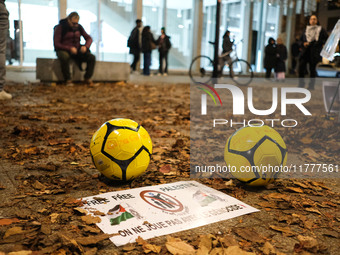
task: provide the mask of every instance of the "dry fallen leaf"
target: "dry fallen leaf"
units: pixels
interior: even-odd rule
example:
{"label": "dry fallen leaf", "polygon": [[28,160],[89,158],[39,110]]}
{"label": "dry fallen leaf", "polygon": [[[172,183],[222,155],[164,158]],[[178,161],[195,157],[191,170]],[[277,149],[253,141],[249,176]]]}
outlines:
{"label": "dry fallen leaf", "polygon": [[13,219],[0,219],[0,226],[11,225],[9,224],[20,222],[20,220],[16,218],[11,218]]}
{"label": "dry fallen leaf", "polygon": [[144,251],[144,253],[147,253],[145,254],[152,252],[159,254],[161,250],[161,246],[153,245],[146,242],[148,241],[146,241],[141,237],[139,235],[137,239],[136,237],[136,241],[138,245],[142,245],[142,247]]}
{"label": "dry fallen leaf", "polygon": [[289,227],[283,227],[272,225],[270,225],[270,228],[276,231],[281,232],[287,236],[293,236],[295,235]]}
{"label": "dry fallen leaf", "polygon": [[144,243],[146,244],[142,244],[144,245],[142,246],[145,253],[148,253],[153,252],[159,254],[161,250],[161,246],[153,245],[154,244]]}
{"label": "dry fallen leaf", "polygon": [[[6,255],[29,255],[33,253],[32,251],[26,250],[22,250],[24,251],[11,252]],[[0,254],[1,255],[1,251]]]}
{"label": "dry fallen leaf", "polygon": [[100,234],[102,235],[97,235],[85,237],[82,237],[76,238],[77,243],[78,243],[85,246],[92,245],[94,245],[101,241],[109,238],[113,236],[109,234]]}
{"label": "dry fallen leaf", "polygon": [[248,241],[256,243],[263,243],[264,241],[263,237],[253,229],[249,228],[234,228],[233,231],[239,236]]}
{"label": "dry fallen leaf", "polygon": [[86,216],[81,216],[81,218],[85,223],[89,225],[91,224],[100,223],[101,221],[100,217],[94,217],[90,215],[84,215]]}
{"label": "dry fallen leaf", "polygon": [[264,255],[269,255],[276,254],[276,250],[272,244],[267,241],[266,243],[265,241],[264,247],[263,245],[262,251]]}
{"label": "dry fallen leaf", "polygon": [[209,254],[209,253],[212,248],[212,236],[210,235],[205,235],[200,237],[199,247],[197,251],[196,250],[196,255],[202,255]]}
{"label": "dry fallen leaf", "polygon": [[22,228],[23,227],[15,227],[8,229],[5,233],[3,237],[3,239],[5,239],[13,235],[20,234],[21,234],[25,232]]}
{"label": "dry fallen leaf", "polygon": [[56,223],[57,221],[57,219],[59,215],[58,213],[53,213],[50,215],[51,221],[51,223]]}
{"label": "dry fallen leaf", "polygon": [[292,191],[298,193],[303,193],[303,190],[301,188],[291,187],[286,187],[285,190]]}
{"label": "dry fallen leaf", "polygon": [[313,139],[309,137],[305,137],[299,140],[304,144],[311,144],[313,141]]}
{"label": "dry fallen leaf", "polygon": [[178,238],[168,237],[168,240],[165,245],[169,252],[174,255],[191,255],[195,254],[195,249],[190,245]]}
{"label": "dry fallen leaf", "polygon": [[[215,253],[216,255],[218,254],[235,255],[256,255],[256,253],[251,252],[247,252],[241,249],[240,247],[236,246],[231,246],[227,248],[223,248],[222,253]],[[208,254],[210,255],[212,253]]]}

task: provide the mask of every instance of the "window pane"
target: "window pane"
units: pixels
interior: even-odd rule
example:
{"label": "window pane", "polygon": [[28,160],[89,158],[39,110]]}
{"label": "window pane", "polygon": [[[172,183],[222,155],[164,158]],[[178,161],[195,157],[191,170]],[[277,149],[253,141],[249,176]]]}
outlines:
{"label": "window pane", "polygon": [[[151,28],[151,32],[152,32],[155,39],[156,40],[160,34],[161,26],[162,28],[164,24],[163,19],[163,0],[144,0],[143,3],[143,15],[142,19],[143,23],[143,26],[147,26],[148,24]],[[158,70],[159,66],[159,61],[158,59],[159,57],[157,49],[152,51],[151,69],[155,69]]]}
{"label": "window pane", "polygon": [[166,30],[172,44],[172,47],[169,52],[169,67],[173,69],[187,69],[190,65],[192,57],[192,51],[193,19],[194,16],[193,11],[193,1],[183,1],[178,0],[174,1],[167,1],[167,20],[166,24],[167,24]]}
{"label": "window pane", "polygon": [[105,61],[120,62],[126,62],[130,61],[128,52],[127,43],[128,36],[135,25],[133,18],[132,6],[133,2],[132,0],[102,0],[101,3],[101,8],[100,8],[102,36],[100,46],[100,59]]}
{"label": "window pane", "polygon": [[[37,57],[55,57],[53,45],[53,27],[58,23],[58,6],[57,4],[58,0],[53,0],[46,2],[30,0],[21,0],[21,12],[23,35],[23,65],[35,65]],[[19,65],[20,55],[20,41],[19,18],[19,12],[18,1],[12,0],[7,0],[6,3],[7,8],[10,14],[9,18],[10,26],[9,34],[13,41],[12,47],[13,45],[12,57],[15,65]],[[39,15],[31,15],[35,13],[39,13]]]}
{"label": "window pane", "polygon": [[[15,24],[18,24],[19,17],[19,13],[18,11],[19,9],[17,0],[8,0],[4,3],[6,3],[7,10],[9,11],[9,34],[10,38],[8,38],[7,45],[7,50],[6,54],[7,64],[10,64],[11,61],[13,65],[19,65],[20,55],[19,30],[15,30]],[[11,46],[11,49],[9,49],[9,46]]]}

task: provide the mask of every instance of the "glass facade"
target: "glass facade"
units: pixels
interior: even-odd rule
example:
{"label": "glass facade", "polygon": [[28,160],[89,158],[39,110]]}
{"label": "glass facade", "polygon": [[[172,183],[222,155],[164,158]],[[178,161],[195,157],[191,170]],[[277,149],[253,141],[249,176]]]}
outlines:
{"label": "glass facade", "polygon": [[[10,14],[9,18],[10,22],[10,36],[13,40],[13,47],[12,56],[14,60],[14,65],[20,64],[20,58],[23,62],[23,65],[31,66],[35,64],[37,57],[44,57],[51,58],[55,57],[53,45],[53,28],[58,22],[58,0],[44,1],[40,1],[22,0],[20,8],[19,9],[18,1],[8,0],[5,3]],[[39,16],[31,15],[38,12]],[[22,44],[20,42],[20,38],[22,35]],[[21,25],[20,27],[19,20],[21,17]],[[22,50],[20,51],[20,45],[22,45]],[[20,57],[22,51],[23,55],[22,58]],[[22,28],[22,32],[21,34],[20,28]]]}
{"label": "glass facade", "polygon": [[[215,41],[216,4],[217,0],[75,0],[7,0],[6,4],[10,14],[10,25],[9,34],[13,41],[13,48],[12,52],[13,64],[21,66],[25,65],[34,66],[37,57],[54,58],[55,54],[53,47],[53,29],[59,20],[59,15],[63,16],[73,11],[77,11],[80,15],[80,23],[93,38],[93,43],[90,50],[97,56],[97,60],[106,61],[131,62],[132,58],[127,47],[127,40],[135,24],[136,17],[142,18],[143,25],[150,25],[156,40],[160,34],[160,29],[164,26],[171,39],[172,47],[169,54],[169,70],[187,70],[193,57],[199,54],[203,54],[213,57],[213,47],[208,41]],[[287,1],[266,0],[262,1],[234,0],[221,0],[221,8],[219,50],[223,50],[221,45],[223,33],[228,29],[237,44],[237,53],[239,57],[248,60],[253,66],[255,71],[263,72],[263,51],[270,37],[284,36],[280,28],[284,27],[285,19],[281,18],[287,11]],[[305,15],[316,8],[315,1],[311,0],[302,5],[302,0],[297,0],[297,10],[303,10]],[[193,35],[198,33],[194,29],[194,20],[202,23],[202,28],[200,42]],[[158,70],[158,51],[154,50],[152,54],[152,69]],[[200,52],[193,52],[196,44],[200,44]],[[59,14],[59,8],[65,10],[66,14]],[[197,7],[197,2],[201,3],[201,8]],[[36,12],[40,15],[31,15]]]}
{"label": "glass facade", "polygon": [[100,56],[97,56],[97,58],[103,61],[131,62],[130,56],[128,53],[129,49],[127,47],[127,40],[132,29],[135,25],[135,22],[133,12],[133,0],[101,0],[100,7],[100,12],[101,28],[100,26],[101,35],[99,38],[99,47]]}

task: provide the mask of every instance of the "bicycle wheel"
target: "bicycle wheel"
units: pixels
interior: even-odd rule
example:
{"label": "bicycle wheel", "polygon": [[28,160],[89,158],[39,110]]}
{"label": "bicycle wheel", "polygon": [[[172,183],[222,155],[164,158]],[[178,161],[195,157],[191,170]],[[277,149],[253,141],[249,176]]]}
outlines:
{"label": "bicycle wheel", "polygon": [[235,83],[241,86],[246,86],[250,84],[254,76],[254,74],[250,65],[247,61],[241,59],[237,59],[232,62],[231,65],[232,72],[230,72],[230,76]]}
{"label": "bicycle wheel", "polygon": [[189,75],[192,81],[196,83],[198,82],[207,83],[211,80],[213,68],[213,61],[207,56],[201,55],[194,58],[191,63],[189,71]]}

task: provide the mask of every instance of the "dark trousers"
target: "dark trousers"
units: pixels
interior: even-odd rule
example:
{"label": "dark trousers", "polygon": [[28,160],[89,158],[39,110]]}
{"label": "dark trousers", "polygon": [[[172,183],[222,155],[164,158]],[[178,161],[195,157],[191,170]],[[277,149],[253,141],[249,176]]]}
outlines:
{"label": "dark trousers", "polygon": [[146,75],[150,75],[150,71],[151,59],[151,52],[146,52],[142,55],[144,56],[144,61],[143,74]]}
{"label": "dark trousers", "polygon": [[300,58],[299,61],[299,70],[298,68],[299,76],[299,87],[303,87],[305,86],[304,77],[307,70],[307,65],[309,62],[309,70],[310,78],[309,85],[309,89],[314,89],[316,73],[316,69],[317,61],[314,61],[311,59]]}
{"label": "dark trousers", "polygon": [[73,58],[80,67],[82,62],[86,62],[86,71],[84,77],[84,79],[89,79],[92,77],[94,70],[96,60],[95,56],[88,51],[85,53],[80,53],[76,55],[72,55],[67,51],[62,50],[58,50],[57,52],[57,56],[60,62],[61,66],[61,70],[65,81],[71,80],[70,67],[70,60]]}
{"label": "dark trousers", "polygon": [[140,58],[140,52],[135,52],[137,53],[133,53],[133,57],[134,57],[132,64],[130,65],[132,70],[135,71],[136,71],[136,67],[138,62]]}
{"label": "dark trousers", "polygon": [[159,73],[163,74],[163,59],[165,60],[165,64],[164,73],[168,73],[168,51],[165,52],[159,51]]}
{"label": "dark trousers", "polygon": [[269,79],[271,76],[271,72],[273,68],[266,68],[266,71],[265,78]]}
{"label": "dark trousers", "polygon": [[4,84],[5,86],[6,66],[6,52],[7,36],[9,24],[8,17],[8,12],[5,5],[2,0],[2,2],[0,2],[0,92],[2,91]]}

